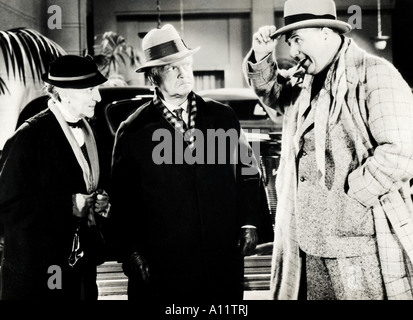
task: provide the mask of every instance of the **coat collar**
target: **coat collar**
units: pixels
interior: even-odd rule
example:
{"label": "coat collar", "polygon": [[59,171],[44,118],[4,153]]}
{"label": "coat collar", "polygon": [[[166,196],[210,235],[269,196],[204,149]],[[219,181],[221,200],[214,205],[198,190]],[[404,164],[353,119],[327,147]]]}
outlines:
{"label": "coat collar", "polygon": [[171,111],[167,108],[163,102],[161,92],[157,88],[153,102],[156,108],[161,114],[164,119],[174,128],[184,136],[185,140],[191,148],[194,147],[195,137],[193,134],[195,128],[197,112],[197,101],[195,93],[191,91],[188,96],[188,124],[186,125],[181,121],[179,121]]}

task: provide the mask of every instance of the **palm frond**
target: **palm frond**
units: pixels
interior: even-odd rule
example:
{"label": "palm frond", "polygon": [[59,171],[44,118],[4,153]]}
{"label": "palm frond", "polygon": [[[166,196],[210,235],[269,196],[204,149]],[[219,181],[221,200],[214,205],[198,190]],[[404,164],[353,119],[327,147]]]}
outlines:
{"label": "palm frond", "polygon": [[6,85],[1,77],[0,78],[0,95],[3,94],[7,93],[6,92],[6,90],[9,92]]}
{"label": "palm frond", "polygon": [[[8,78],[12,77],[17,78],[22,81],[26,86],[26,74],[25,61],[27,61],[32,78],[36,81],[41,81],[41,75],[44,71],[49,63],[57,57],[67,53],[56,43],[35,30],[24,28],[18,28],[5,31],[0,31],[0,47],[5,63],[6,74]],[[0,94],[4,94],[7,89],[5,80],[0,78]]]}

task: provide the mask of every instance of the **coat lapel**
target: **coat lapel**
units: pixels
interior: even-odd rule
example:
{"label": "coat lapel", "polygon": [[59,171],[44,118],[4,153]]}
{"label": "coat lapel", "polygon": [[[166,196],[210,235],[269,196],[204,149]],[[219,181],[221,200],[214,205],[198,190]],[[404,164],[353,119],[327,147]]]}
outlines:
{"label": "coat lapel", "polygon": [[[178,120],[169,110],[162,102],[162,100],[157,96],[153,99],[153,103],[163,117],[168,123],[171,126],[176,130],[183,136],[185,141],[192,150],[194,147],[195,138],[193,133],[195,128],[196,122],[197,110],[197,106],[195,94],[191,92],[188,97],[189,101],[189,109],[188,111],[189,115],[189,119],[188,128],[186,131],[183,122]],[[157,93],[159,92],[157,89]]]}

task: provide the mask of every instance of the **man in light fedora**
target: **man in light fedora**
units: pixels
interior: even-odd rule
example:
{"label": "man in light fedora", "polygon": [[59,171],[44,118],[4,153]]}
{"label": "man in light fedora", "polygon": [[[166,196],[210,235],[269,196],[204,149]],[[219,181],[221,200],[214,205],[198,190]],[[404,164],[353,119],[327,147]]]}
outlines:
{"label": "man in light fedora", "polygon": [[[398,71],[387,61],[369,54],[357,46],[353,40],[344,35],[352,29],[347,23],[337,20],[335,4],[332,0],[287,0],[284,7],[285,27],[263,26],[253,36],[252,48],[244,60],[243,70],[247,80],[267,105],[284,113],[282,151],[276,186],[278,196],[271,284],[273,299],[412,299],[413,211],[409,181],[413,176],[413,99],[411,90]],[[279,38],[284,35],[290,49],[290,56],[297,61],[297,66],[289,70],[279,70],[274,52]]]}
{"label": "man in light fedora", "polygon": [[96,65],[91,59],[74,55],[64,55],[51,62],[47,72],[41,75],[46,84],[45,89],[50,98],[44,110],[23,123],[6,143],[0,158],[0,219],[4,223],[5,241],[2,265],[2,300],[26,300],[61,301],[98,300],[98,291],[96,280],[96,266],[104,261],[103,246],[95,246],[95,240],[100,240],[98,227],[109,211],[109,198],[106,192],[98,190],[104,187],[100,172],[99,149],[92,129],[86,120],[94,115],[95,105],[101,98],[97,87],[107,80],[98,70]]}
{"label": "man in light fedora", "polygon": [[[172,25],[166,25],[161,28],[151,30],[143,40],[142,45],[147,61],[136,72],[144,72],[156,88],[154,99],[141,107],[121,124],[116,135],[112,166],[112,216],[115,234],[125,274],[129,277],[128,288],[128,298],[132,300],[207,301],[237,301],[243,298],[243,256],[252,253],[257,243],[257,234],[259,206],[259,186],[260,176],[256,161],[246,140],[234,111],[227,106],[214,101],[205,101],[193,92],[194,80],[192,68],[193,54],[200,49],[188,49]],[[221,146],[207,142],[208,133],[217,132],[235,132],[236,144]],[[159,163],[160,134],[164,139],[164,162]],[[188,161],[187,156],[197,154],[197,162]],[[252,154],[251,162],[245,161],[244,153]],[[245,168],[252,169],[248,175],[242,173]],[[238,153],[238,143],[244,146]],[[218,160],[218,154],[225,156]]]}

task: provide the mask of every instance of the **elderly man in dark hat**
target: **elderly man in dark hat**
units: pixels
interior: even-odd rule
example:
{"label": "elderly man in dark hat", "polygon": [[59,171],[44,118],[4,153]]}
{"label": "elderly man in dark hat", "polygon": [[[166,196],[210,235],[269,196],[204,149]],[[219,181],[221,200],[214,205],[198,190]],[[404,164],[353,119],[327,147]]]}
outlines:
{"label": "elderly man in dark hat", "polygon": [[[274,26],[263,26],[254,34],[252,48],[244,60],[243,69],[248,82],[268,106],[284,112],[282,151],[276,185],[278,200],[272,272],[272,292],[275,299],[412,299],[413,223],[413,209],[409,182],[413,177],[413,99],[411,90],[398,71],[387,61],[369,54],[357,46],[353,40],[344,35],[352,29],[347,23],[337,20],[335,4],[332,0],[287,0],[284,9],[285,26],[278,29]],[[289,70],[278,69],[274,51],[278,40],[283,35],[290,48],[290,56],[297,61],[297,66]]]}
{"label": "elderly man in dark hat", "polygon": [[6,143],[0,159],[0,218],[4,225],[5,239],[4,256],[2,262],[2,286],[1,299],[9,300],[96,300],[98,295],[96,281],[96,265],[103,262],[97,251],[99,238],[99,220],[107,215],[109,208],[108,195],[101,188],[98,151],[93,132],[86,119],[93,116],[96,103],[100,101],[100,95],[97,87],[107,80],[99,72],[94,62],[90,59],[73,55],[67,55],[58,58],[50,64],[49,70],[42,77],[46,84],[46,89],[50,97],[46,109],[25,122]]}
{"label": "elderly man in dark hat", "polygon": [[[235,301],[243,298],[243,256],[252,252],[257,242],[259,172],[256,160],[241,128],[234,111],[227,106],[214,101],[207,102],[193,92],[194,80],[192,68],[193,54],[200,49],[188,49],[172,25],[166,25],[160,29],[151,30],[144,38],[142,44],[146,57],[146,63],[136,71],[145,73],[156,88],[155,98],[141,107],[120,126],[116,136],[112,167],[112,217],[116,231],[116,237],[125,273],[129,278],[128,299],[142,299],[184,301],[218,300]],[[220,144],[207,139],[212,135],[221,140]],[[225,143],[225,138],[235,138],[235,143]]]}

